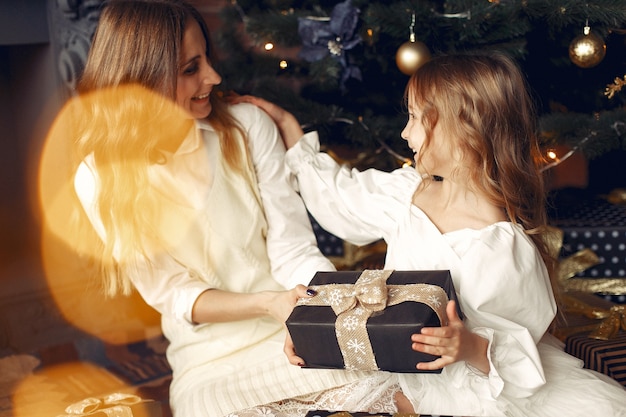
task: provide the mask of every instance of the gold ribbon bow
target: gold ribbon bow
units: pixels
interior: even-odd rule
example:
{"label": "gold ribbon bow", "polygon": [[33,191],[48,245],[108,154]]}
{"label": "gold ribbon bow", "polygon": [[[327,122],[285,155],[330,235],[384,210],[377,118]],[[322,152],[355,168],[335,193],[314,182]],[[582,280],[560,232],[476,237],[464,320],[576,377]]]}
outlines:
{"label": "gold ribbon bow", "polygon": [[[559,261],[556,272],[559,283],[564,289],[568,289],[569,283],[576,274],[585,270],[599,263],[599,259],[595,253],[589,249],[585,248],[566,258]],[[559,258],[563,243],[564,234],[561,229],[553,227],[548,227],[547,232],[544,237],[552,256],[556,259]]]}
{"label": "gold ribbon bow", "polygon": [[[591,319],[599,319],[603,321],[580,328],[575,329],[576,332],[587,331],[591,331],[588,337],[600,340],[609,340],[616,336],[620,329],[626,331],[626,305],[613,305],[610,309],[595,307],[575,297],[564,295],[565,309],[567,312],[579,314]],[[569,336],[564,333],[563,336]]]}
{"label": "gold ribbon bow", "polygon": [[[590,293],[599,293],[626,294],[626,280],[623,278],[578,278],[574,275],[600,263],[598,256],[591,249],[585,248],[569,256],[560,260],[557,266],[557,277],[560,288],[564,291],[578,291]],[[552,256],[558,260],[562,248],[564,235],[561,229],[554,227],[548,227],[544,237]]]}
{"label": "gold ribbon bow", "polygon": [[[626,306],[614,306],[610,309],[597,308],[573,296],[564,293],[560,295],[563,307],[566,312],[584,315],[589,318],[603,320],[598,324],[593,324],[567,331],[558,328],[555,334],[563,339],[573,332],[580,332],[592,330],[588,337],[601,340],[608,340],[614,337],[620,329],[626,330]],[[610,285],[624,285],[624,280],[594,279],[583,278],[579,279],[574,278],[576,274],[599,263],[599,259],[593,251],[585,248],[566,258],[559,261],[557,268],[557,275],[558,281],[563,291],[580,291],[593,293],[602,292]],[[563,242],[563,231],[557,228],[549,227],[545,237],[552,254],[555,258],[559,257]]]}
{"label": "gold ribbon bow", "polygon": [[57,416],[60,417],[94,416],[99,415],[110,417],[133,417],[133,412],[130,406],[145,401],[133,394],[117,393],[113,393],[101,398],[89,397],[68,406],[65,410],[65,414]]}
{"label": "gold ribbon bow", "polygon": [[386,282],[393,270],[364,270],[354,284],[331,284],[311,286],[317,293],[316,297],[299,299],[297,305],[322,306],[330,306],[337,316],[335,324],[335,330],[338,342],[344,361],[345,368],[351,370],[379,370],[374,355],[367,331],[366,323],[370,316],[389,307],[405,301],[419,302],[427,305],[436,312],[442,326],[447,325],[447,318],[445,310],[448,300],[446,292],[439,286],[428,284],[387,285]]}
{"label": "gold ribbon bow", "polygon": [[[556,329],[555,334],[563,340],[572,332],[580,332],[592,330],[588,337],[603,340],[608,340],[614,337],[620,329],[626,330],[626,306],[614,306],[610,309],[598,308],[566,293],[570,291],[581,291],[587,293],[600,293],[604,292],[617,293],[623,293],[626,280],[621,279],[574,278],[576,274],[599,263],[599,259],[593,251],[585,248],[566,258],[559,261],[557,268],[557,276],[560,288],[564,292],[558,295],[566,312],[581,314],[589,318],[603,320],[598,324],[593,324],[572,330]],[[552,255],[558,259],[563,243],[563,230],[550,226],[544,236]]]}

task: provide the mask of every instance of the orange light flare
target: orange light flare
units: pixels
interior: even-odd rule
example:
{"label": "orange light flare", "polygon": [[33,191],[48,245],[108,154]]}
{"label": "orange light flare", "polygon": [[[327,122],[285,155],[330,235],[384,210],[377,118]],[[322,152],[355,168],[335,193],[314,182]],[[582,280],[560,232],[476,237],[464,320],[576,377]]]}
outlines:
{"label": "orange light flare", "polygon": [[[172,101],[136,85],[129,85],[94,92],[69,101],[59,113],[48,133],[41,155],[38,174],[38,193],[41,218],[41,257],[46,280],[60,312],[69,323],[85,332],[96,336],[110,343],[125,343],[145,339],[146,329],[159,327],[160,316],[135,293],[130,296],[106,297],[103,291],[100,269],[103,228],[97,234],[75,192],[74,175],[81,161],[95,150],[115,168],[111,168],[104,162],[98,166],[98,171],[121,172],[137,172],[135,162],[140,161],[146,166],[149,159],[161,149],[176,149],[191,130],[193,119]],[[161,232],[184,240],[193,227],[194,219],[178,216],[161,228]],[[115,196],[133,202],[138,189],[135,185],[121,182],[114,186]],[[133,212],[128,214],[129,222],[141,214],[141,208],[131,205]]]}
{"label": "orange light flare", "polygon": [[88,362],[66,362],[47,366],[42,369],[37,369],[21,378],[13,389],[11,416],[16,417],[39,417],[62,416],[113,415],[117,416],[134,415],[156,415],[154,411],[160,411],[161,404],[144,397],[139,388],[130,386],[117,376],[98,366]]}

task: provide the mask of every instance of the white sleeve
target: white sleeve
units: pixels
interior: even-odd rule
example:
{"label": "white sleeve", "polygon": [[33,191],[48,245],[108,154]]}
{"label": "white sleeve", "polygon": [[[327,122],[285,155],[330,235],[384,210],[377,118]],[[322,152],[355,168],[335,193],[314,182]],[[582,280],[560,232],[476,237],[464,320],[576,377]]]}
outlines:
{"label": "white sleeve", "polygon": [[[133,284],[147,304],[154,308],[163,315],[171,316],[192,326],[192,310],[194,302],[201,293],[210,287],[193,273],[166,253],[159,253],[152,251],[149,262],[142,262],[135,267],[135,269],[126,271]],[[106,239],[105,231],[97,209],[98,179],[93,168],[93,158],[89,157],[79,166],[74,179],[74,188],[88,218],[102,240]]]}
{"label": "white sleeve", "polygon": [[484,234],[463,257],[463,273],[467,280],[461,282],[459,291],[466,324],[470,330],[489,340],[489,357],[491,371],[488,379],[490,395],[497,397],[501,391],[512,397],[528,397],[545,384],[545,377],[537,345],[548,329],[557,311],[546,268],[538,252],[530,240],[518,226],[495,228],[494,233]]}
{"label": "white sleeve", "polygon": [[308,209],[322,227],[337,236],[356,245],[364,245],[386,237],[397,226],[398,210],[409,210],[411,197],[418,184],[419,178],[413,168],[402,168],[389,173],[373,169],[362,171],[338,164],[329,154],[319,152],[319,140],[316,132],[310,132],[303,136],[296,145],[287,152],[286,160],[290,171],[296,175],[299,191]]}
{"label": "white sleeve", "polygon": [[332,271],[336,268],[320,251],[307,213],[303,201],[291,185],[284,161],[285,149],[276,126],[266,114],[255,106],[241,103],[236,110],[242,112],[241,122],[246,126],[249,140],[249,147],[268,224],[267,249],[274,279],[288,289],[298,284],[308,285],[316,271]]}

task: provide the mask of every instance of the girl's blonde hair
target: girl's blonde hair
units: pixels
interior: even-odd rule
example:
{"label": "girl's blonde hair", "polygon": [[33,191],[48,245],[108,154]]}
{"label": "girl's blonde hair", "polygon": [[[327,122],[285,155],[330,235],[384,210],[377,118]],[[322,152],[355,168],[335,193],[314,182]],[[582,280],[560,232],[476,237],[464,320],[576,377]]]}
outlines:
{"label": "girl's blonde hair", "polygon": [[[121,272],[135,266],[146,253],[146,247],[155,236],[153,229],[156,214],[148,179],[148,167],[152,164],[161,163],[163,158],[160,149],[166,149],[173,143],[179,143],[192,127],[194,122],[185,118],[174,107],[179,62],[186,25],[195,21],[200,26],[207,45],[206,55],[210,57],[210,41],[207,27],[202,17],[195,8],[180,0],[113,0],[106,3],[102,11],[78,90],[84,123],[76,144],[78,162],[88,155],[93,155],[99,178],[98,210],[106,236],[103,243],[101,264],[106,294],[129,293],[132,287],[129,279]],[[240,146],[236,136],[246,137],[243,130],[228,111],[227,106],[214,88],[210,98],[213,109],[207,119],[219,134],[221,147],[227,165],[245,178],[252,185],[255,181],[244,166],[250,162],[246,147]]]}
{"label": "girl's blonde hair", "polygon": [[450,138],[457,138],[454,145],[467,165],[477,168],[469,171],[469,181],[490,199],[492,203],[502,208],[511,222],[521,224],[538,248],[550,271],[554,268],[554,259],[543,238],[547,223],[545,187],[541,167],[545,161],[540,150],[537,120],[534,104],[525,79],[517,64],[509,57],[498,51],[478,54],[441,55],[422,65],[411,77],[405,91],[405,100],[411,99],[422,111],[422,122],[427,136],[420,157],[427,151],[431,143],[435,127],[439,124]]}

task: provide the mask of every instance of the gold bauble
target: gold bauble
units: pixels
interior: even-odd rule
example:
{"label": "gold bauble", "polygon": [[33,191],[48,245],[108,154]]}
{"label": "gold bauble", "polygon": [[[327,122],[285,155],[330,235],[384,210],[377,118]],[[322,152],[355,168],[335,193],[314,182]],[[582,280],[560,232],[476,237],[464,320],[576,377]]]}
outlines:
{"label": "gold bauble", "polygon": [[590,68],[599,64],[604,58],[606,51],[606,45],[601,37],[596,34],[586,30],[584,34],[580,35],[573,39],[569,46],[569,57],[574,64],[582,68]]}
{"label": "gold bauble", "polygon": [[411,75],[423,64],[430,60],[431,56],[429,49],[424,43],[417,41],[408,41],[400,46],[396,54],[396,63],[400,71],[406,75]]}

